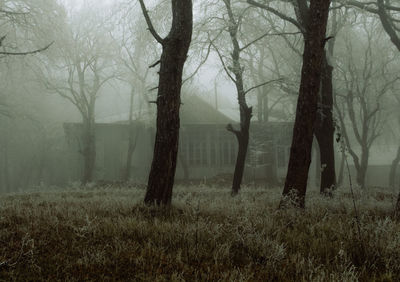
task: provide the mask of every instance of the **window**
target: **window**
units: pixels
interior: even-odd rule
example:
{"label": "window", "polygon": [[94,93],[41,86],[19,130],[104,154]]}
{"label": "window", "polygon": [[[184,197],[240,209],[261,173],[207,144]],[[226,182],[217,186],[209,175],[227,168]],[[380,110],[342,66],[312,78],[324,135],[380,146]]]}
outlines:
{"label": "window", "polygon": [[208,155],[207,140],[207,134],[204,132],[191,131],[193,132],[188,132],[187,138],[184,139],[186,144],[188,148],[187,158],[189,167],[190,166],[204,166],[208,165],[208,161],[209,159]]}

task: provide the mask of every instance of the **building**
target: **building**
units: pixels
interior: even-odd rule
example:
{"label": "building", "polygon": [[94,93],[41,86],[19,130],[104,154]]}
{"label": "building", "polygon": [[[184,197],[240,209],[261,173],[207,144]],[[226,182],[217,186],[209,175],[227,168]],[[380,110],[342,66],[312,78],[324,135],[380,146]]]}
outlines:
{"label": "building", "polygon": [[[237,142],[235,136],[225,128],[228,123],[236,124],[233,120],[216,110],[206,102],[197,96],[190,96],[181,107],[181,119],[180,142],[176,175],[176,179],[199,180],[214,178],[220,176],[229,176],[233,174],[237,151]],[[264,123],[254,122],[251,126],[251,136],[244,179],[248,181],[264,179],[268,182],[274,183],[285,176],[288,161],[292,130],[292,123],[284,122],[272,122]],[[121,180],[124,172],[128,145],[129,127],[126,116],[121,115],[118,120],[112,117],[110,123],[97,123],[95,131],[96,135],[96,153],[95,180]],[[133,122],[135,144],[136,144],[132,159],[132,182],[146,182],[151,165],[155,132],[154,124],[143,118]],[[78,123],[65,123],[64,128],[68,145],[68,159],[70,180],[79,180],[82,169],[82,157],[80,153],[80,140],[82,125]]]}

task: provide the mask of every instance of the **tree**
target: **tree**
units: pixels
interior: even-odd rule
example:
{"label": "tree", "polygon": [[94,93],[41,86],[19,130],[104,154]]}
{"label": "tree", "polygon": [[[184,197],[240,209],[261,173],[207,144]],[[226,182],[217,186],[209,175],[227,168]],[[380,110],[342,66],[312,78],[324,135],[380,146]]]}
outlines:
{"label": "tree", "polygon": [[[231,124],[226,125],[227,130],[234,134],[238,143],[238,149],[232,185],[232,196],[238,194],[244,174],[245,164],[249,143],[249,132],[253,109],[247,102],[247,94],[256,89],[279,80],[279,79],[264,81],[245,90],[245,74],[244,76],[245,67],[243,63],[245,59],[244,51],[247,50],[257,42],[270,35],[268,32],[261,35],[259,34],[252,39],[248,40],[243,36],[241,30],[245,27],[244,23],[249,15],[246,13],[249,11],[248,7],[240,8],[240,2],[236,2],[238,8],[234,9],[232,1],[228,0],[223,0],[224,16],[219,16],[211,17],[216,20],[210,22],[214,30],[214,38],[209,34],[209,40],[220,60],[224,71],[229,78],[234,83],[236,90],[236,95],[238,102],[240,118],[239,129],[237,129]],[[222,37],[227,30],[228,38]],[[217,6],[216,10],[218,14],[221,9]],[[230,56],[223,55],[228,52]]]}
{"label": "tree", "polygon": [[[338,56],[344,60],[342,61],[338,59],[338,73],[343,84],[342,88],[337,90],[335,105],[341,128],[341,132],[345,142],[347,149],[353,160],[357,173],[357,182],[361,188],[365,188],[365,178],[368,167],[369,157],[371,147],[378,137],[380,136],[385,119],[382,115],[383,105],[383,100],[398,79],[393,70],[396,61],[396,56],[390,55],[391,51],[381,43],[380,45],[382,33],[373,20],[364,16],[364,20],[358,30],[357,34],[351,33],[346,36],[345,43],[346,47],[343,53]],[[356,143],[360,148],[359,152],[353,147],[351,136],[354,136]],[[350,122],[349,127],[345,121],[345,115],[349,118]],[[357,43],[353,43],[354,38],[358,38]]]}
{"label": "tree", "polygon": [[[295,206],[304,207],[309,167],[311,162],[311,152],[317,109],[318,95],[320,88],[321,72],[324,54],[324,47],[327,40],[325,36],[329,10],[330,0],[310,0],[310,7],[306,10],[302,10],[305,28],[305,40],[303,58],[303,65],[301,75],[301,80],[292,140],[288,169],[283,194],[284,198],[281,203],[282,207],[290,200]],[[297,5],[302,6],[307,5],[307,1],[298,0]]]}
{"label": "tree", "polygon": [[67,25],[65,29],[59,31],[64,35],[56,43],[57,48],[54,55],[52,54],[44,60],[47,64],[40,74],[40,80],[50,92],[55,93],[73,104],[80,114],[82,119],[82,131],[80,152],[83,158],[83,171],[81,181],[83,185],[93,181],[96,156],[95,137],[95,117],[96,101],[104,84],[115,78],[117,74],[114,68],[115,64],[112,59],[113,41],[104,30],[108,27],[103,25],[100,29],[94,29],[89,23],[93,15],[83,9],[75,20],[74,24]]}
{"label": "tree", "polygon": [[[318,109],[315,124],[314,134],[317,140],[319,147],[321,163],[323,167],[321,170],[320,193],[325,195],[327,191],[335,187],[336,185],[335,159],[334,154],[334,126],[332,113],[333,109],[332,74],[333,68],[330,64],[328,58],[333,55],[334,38],[329,38],[331,39],[328,43],[328,48],[324,54],[322,67],[321,86],[321,95],[319,95]],[[310,13],[309,8],[306,1],[293,1],[296,18],[291,17],[288,15],[279,11],[271,6],[252,0],[246,1],[256,7],[261,8],[277,16],[283,20],[290,23],[296,27],[305,37],[307,18]],[[334,15],[331,33],[337,33],[337,27]],[[302,54],[285,38],[286,41],[295,53]]]}
{"label": "tree", "polygon": [[[400,37],[398,33],[399,29],[398,24],[399,20],[398,18],[400,10],[400,6],[392,5],[390,1],[377,0],[377,2],[365,2],[350,0],[348,1],[342,1],[347,5],[355,7],[360,8],[374,14],[378,15],[385,31],[396,48],[400,51]],[[398,197],[395,212],[399,217],[400,213],[400,191]],[[397,167],[398,161],[397,155],[393,160],[390,174],[392,175],[392,171],[395,171],[395,167]]]}
{"label": "tree", "polygon": [[144,25],[138,17],[138,11],[131,9],[127,9],[126,5],[119,6],[115,16],[120,23],[113,33],[113,39],[119,43],[119,53],[116,61],[120,64],[120,70],[121,74],[119,79],[128,84],[130,89],[129,94],[129,107],[128,124],[129,128],[127,152],[126,157],[126,162],[122,178],[123,181],[130,181],[132,170],[132,160],[139,134],[135,132],[133,121],[136,109],[139,109],[140,115],[135,117],[139,118],[142,111],[142,107],[146,102],[148,113],[152,113],[150,101],[146,87],[150,74],[148,65],[154,62],[159,54],[153,50],[156,48],[151,40],[151,36],[145,30]]}
{"label": "tree", "polygon": [[149,30],[158,43],[162,45],[162,52],[160,60],[157,62],[160,64],[159,77],[158,92],[156,100],[157,110],[157,117],[156,132],[153,159],[149,175],[147,191],[145,197],[144,202],[150,205],[154,204],[168,206],[171,202],[176,166],[178,149],[180,121],[179,116],[179,110],[181,102],[180,95],[182,83],[182,76],[184,64],[186,60],[191,40],[193,25],[193,12],[191,0],[171,0],[172,12],[172,23],[170,31],[166,37],[162,38],[155,30],[143,0],[139,0],[143,14],[147,23]]}
{"label": "tree", "polygon": [[[1,90],[0,99],[0,190],[7,191],[14,191],[19,188],[26,188],[30,185],[37,185],[43,181],[47,167],[47,156],[53,151],[49,143],[49,135],[48,127],[37,121],[47,113],[45,108],[37,109],[42,101],[36,99],[40,92],[32,91],[33,87],[31,82],[32,74],[26,66],[30,60],[40,56],[42,52],[48,49],[55,37],[55,33],[52,28],[63,20],[63,9],[56,1],[50,0],[29,1],[25,0],[9,1],[1,1],[0,10],[0,70]],[[37,56],[25,56],[34,54]]]}

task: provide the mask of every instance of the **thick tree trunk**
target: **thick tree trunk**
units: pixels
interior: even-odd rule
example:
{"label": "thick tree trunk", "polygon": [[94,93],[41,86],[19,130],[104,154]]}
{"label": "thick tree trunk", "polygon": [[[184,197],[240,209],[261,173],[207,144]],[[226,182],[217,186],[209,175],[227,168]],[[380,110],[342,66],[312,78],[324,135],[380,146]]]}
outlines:
{"label": "thick tree trunk", "polygon": [[146,204],[170,205],[172,197],[172,192],[176,168],[178,148],[180,120],[179,119],[180,97],[182,81],[182,72],[191,40],[193,20],[192,7],[192,0],[172,0],[173,19],[171,30],[167,37],[161,41],[163,49],[160,61],[159,81],[157,101],[157,126],[153,159],[149,176],[147,191],[144,200]]}
{"label": "thick tree trunk", "polygon": [[296,111],[296,117],[293,131],[293,135],[288,170],[285,185],[283,192],[284,197],[280,206],[282,207],[289,203],[300,207],[304,207],[309,167],[311,160],[311,152],[317,108],[318,95],[320,88],[321,70],[324,54],[325,36],[330,0],[311,0],[310,4],[308,20],[306,26],[305,42],[303,58],[303,63],[298,101]]}
{"label": "thick tree trunk", "polygon": [[95,126],[93,118],[85,118],[83,124],[83,137],[82,135],[83,143],[83,150],[82,152],[84,164],[83,171],[82,179],[81,181],[83,185],[85,185],[93,181],[93,176],[95,164],[96,155],[95,142],[95,130],[94,126]]}
{"label": "thick tree trunk", "polygon": [[400,161],[400,145],[397,150],[397,152],[396,156],[393,160],[390,168],[389,179],[389,186],[390,188],[394,188],[395,187],[396,173],[398,165]]}
{"label": "thick tree trunk", "polygon": [[321,99],[319,109],[316,120],[315,136],[319,145],[321,165],[320,193],[326,195],[331,195],[330,190],[335,188],[336,184],[335,162],[334,145],[334,126],[332,113],[333,111],[333,98],[332,75],[333,68],[329,65],[325,54],[322,68],[321,87]]}
{"label": "thick tree trunk", "polygon": [[240,189],[241,184],[243,177],[245,166],[246,157],[248,148],[249,140],[249,133],[250,123],[252,112],[251,108],[246,107],[246,108],[240,111],[244,111],[244,117],[242,121],[240,127],[241,125],[240,131],[237,131],[228,126],[228,130],[233,131],[236,136],[238,143],[238,150],[234,173],[233,177],[232,190],[232,196],[237,195]]}

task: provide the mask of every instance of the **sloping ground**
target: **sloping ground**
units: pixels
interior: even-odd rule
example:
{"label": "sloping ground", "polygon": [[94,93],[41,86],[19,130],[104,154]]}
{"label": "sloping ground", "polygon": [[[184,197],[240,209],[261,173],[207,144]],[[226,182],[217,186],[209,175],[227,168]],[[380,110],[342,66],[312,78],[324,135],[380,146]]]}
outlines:
{"label": "sloping ground", "polygon": [[41,280],[77,280],[188,281],[251,281],[302,280],[311,281],[400,280],[400,224],[391,219],[394,199],[389,191],[372,191],[367,195],[356,197],[359,210],[361,234],[358,233],[351,200],[347,193],[339,193],[332,201],[313,194],[308,198],[306,211],[291,210],[276,211],[280,196],[280,189],[271,190],[246,188],[236,199],[229,196],[229,189],[197,187],[176,187],[174,197],[174,207],[168,211],[144,207],[141,203],[144,189],[107,189],[87,191],[73,190],[62,192],[49,192],[2,196],[0,200],[0,280],[36,281]]}

